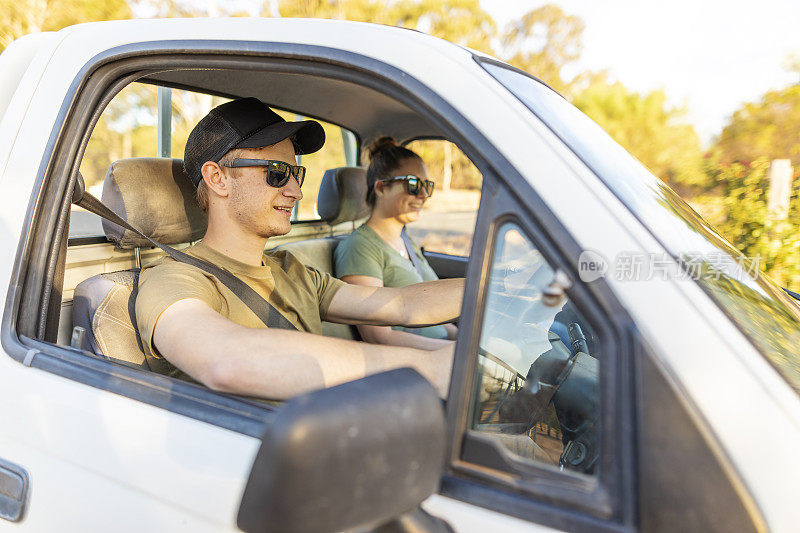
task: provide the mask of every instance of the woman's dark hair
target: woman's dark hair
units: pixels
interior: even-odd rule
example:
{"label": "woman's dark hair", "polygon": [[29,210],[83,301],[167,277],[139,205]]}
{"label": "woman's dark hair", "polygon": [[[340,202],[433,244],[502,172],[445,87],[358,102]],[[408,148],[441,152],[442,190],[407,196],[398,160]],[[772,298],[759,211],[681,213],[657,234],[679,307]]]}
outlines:
{"label": "woman's dark hair", "polygon": [[394,138],[387,136],[379,138],[371,143],[367,149],[369,160],[369,164],[366,175],[367,185],[367,195],[366,199],[368,204],[374,207],[376,196],[375,198],[374,187],[376,181],[390,177],[393,177],[395,170],[406,160],[410,158],[421,159],[419,155],[409,149],[399,145]]}

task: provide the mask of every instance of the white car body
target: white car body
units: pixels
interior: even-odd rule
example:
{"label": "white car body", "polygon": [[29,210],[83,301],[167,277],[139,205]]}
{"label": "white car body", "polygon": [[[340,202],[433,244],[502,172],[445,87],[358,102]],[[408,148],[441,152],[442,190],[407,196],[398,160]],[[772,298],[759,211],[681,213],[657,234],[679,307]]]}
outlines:
{"label": "white car body", "polygon": [[[473,124],[526,180],[580,246],[611,258],[622,252],[664,255],[665,249],[608,188],[565,145],[512,94],[474,62],[470,51],[420,33],[366,24],[329,21],[239,18],[235,19],[147,20],[85,24],[34,37],[11,46],[0,59],[0,247],[0,299],[6,302],[21,236],[27,234],[29,205],[48,152],[51,132],[64,119],[59,115],[83,69],[112,48],[151,42],[192,42],[223,50],[227,43],[264,42],[318,45],[362,55],[396,67],[431,88]],[[236,530],[236,512],[259,443],[257,439],[25,365],[4,354],[0,359],[0,458],[25,467],[31,479],[24,521],[16,523],[0,521],[0,529],[12,531],[177,531]],[[707,441],[729,471],[735,489],[759,526],[775,531],[792,531],[800,521],[800,509],[795,500],[800,491],[800,402],[797,395],[719,307],[691,280],[653,278],[635,283],[607,279],[616,297],[630,314],[660,366],[699,421]],[[548,530],[546,526],[436,494],[424,506],[460,531],[515,530]]]}

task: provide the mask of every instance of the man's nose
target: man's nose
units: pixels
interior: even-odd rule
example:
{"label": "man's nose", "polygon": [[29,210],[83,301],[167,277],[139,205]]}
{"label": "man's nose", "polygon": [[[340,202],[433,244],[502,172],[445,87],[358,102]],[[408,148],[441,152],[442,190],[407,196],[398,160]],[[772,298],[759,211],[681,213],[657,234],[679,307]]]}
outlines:
{"label": "man's nose", "polygon": [[282,194],[297,201],[301,200],[303,198],[303,194],[300,185],[294,177],[291,177],[283,188],[282,190]]}

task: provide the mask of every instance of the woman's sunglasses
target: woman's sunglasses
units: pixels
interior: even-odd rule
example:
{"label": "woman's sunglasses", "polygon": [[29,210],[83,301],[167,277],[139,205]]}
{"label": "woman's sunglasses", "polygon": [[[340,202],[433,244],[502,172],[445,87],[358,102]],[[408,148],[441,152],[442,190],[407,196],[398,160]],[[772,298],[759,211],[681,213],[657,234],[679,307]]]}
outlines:
{"label": "woman's sunglasses", "polygon": [[221,165],[230,168],[253,167],[265,167],[267,170],[266,181],[268,185],[278,188],[284,186],[289,181],[290,177],[294,177],[300,187],[303,184],[306,168],[298,165],[291,165],[282,161],[258,159],[248,159],[238,158]]}
{"label": "woman's sunglasses", "polygon": [[423,180],[420,178],[413,175],[408,175],[404,176],[399,176],[377,180],[386,183],[390,183],[396,181],[404,181],[406,186],[406,190],[409,195],[417,196],[424,189],[428,197],[432,196],[434,190],[435,182],[431,180]]}

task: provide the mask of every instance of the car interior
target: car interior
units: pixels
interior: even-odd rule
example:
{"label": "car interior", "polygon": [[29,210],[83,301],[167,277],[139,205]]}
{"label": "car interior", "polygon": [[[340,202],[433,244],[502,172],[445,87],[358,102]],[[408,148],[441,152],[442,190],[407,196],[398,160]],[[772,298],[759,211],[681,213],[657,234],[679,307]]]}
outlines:
{"label": "car interior", "polygon": [[[290,234],[269,240],[268,248],[288,249],[305,263],[324,272],[333,273],[332,256],[338,242],[367,218],[365,166],[358,156],[360,150],[378,136],[389,135],[404,143],[420,139],[443,139],[443,132],[419,111],[378,90],[363,85],[332,78],[301,75],[290,72],[264,72],[244,70],[178,69],[147,75],[136,80],[138,86],[160,91],[188,91],[201,97],[211,95],[214,105],[229,98],[255,96],[280,112],[324,121],[329,136],[326,144],[343,143],[350,159],[344,165],[322,170],[322,176],[307,181],[319,183],[317,191],[304,186],[304,195],[316,195],[313,220],[295,220]],[[65,264],[61,308],[56,342],[123,365],[149,371],[135,324],[134,306],[139,268],[163,254],[160,250],[131,231],[74,207]],[[199,240],[206,229],[206,218],[194,199],[195,191],[178,157],[127,157],[113,160],[103,176],[100,200],[128,223],[159,243],[181,248]],[[465,276],[467,257],[424,251],[433,268],[441,278]],[[323,322],[323,334],[358,340],[356,327]],[[86,188],[84,176],[78,175],[76,189]],[[333,127],[341,128],[341,140],[329,134]],[[86,230],[87,226],[103,230],[99,235]],[[163,120],[163,106],[153,113]],[[106,109],[113,113],[113,103]],[[99,191],[97,184],[89,189]]]}

